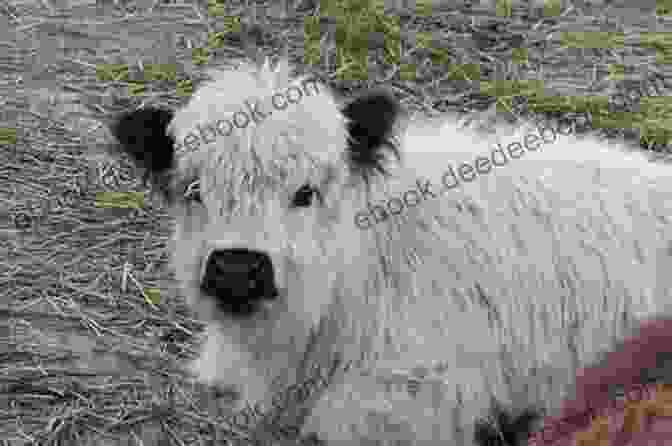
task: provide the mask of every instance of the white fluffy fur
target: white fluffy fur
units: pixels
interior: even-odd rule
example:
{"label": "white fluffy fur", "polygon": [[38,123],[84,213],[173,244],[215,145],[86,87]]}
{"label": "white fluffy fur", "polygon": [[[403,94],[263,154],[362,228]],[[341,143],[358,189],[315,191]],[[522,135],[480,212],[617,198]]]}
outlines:
{"label": "white fluffy fur", "polygon": [[[672,210],[672,170],[632,152],[588,138],[564,137],[454,189],[365,231],[354,226],[355,213],[414,187],[417,178],[427,178],[438,186],[447,167],[491,152],[481,137],[461,131],[451,120],[437,125],[411,121],[403,138],[401,164],[392,166],[392,179],[375,179],[370,192],[348,172],[342,154],[346,144],[344,121],[327,89],[321,86],[320,95],[305,96],[299,104],[177,160],[183,180],[201,179],[205,205],[179,204],[175,240],[175,267],[191,305],[210,322],[202,355],[192,368],[201,379],[224,386],[234,385],[248,402],[268,405],[271,394],[301,378],[306,358],[324,365],[338,352],[354,367],[332,384],[314,410],[305,428],[329,440],[396,439],[441,440],[448,444],[471,444],[474,420],[487,414],[491,395],[517,408],[536,403],[552,411],[568,393],[576,367],[593,360],[640,314],[660,313],[669,294],[656,273],[665,258]],[[211,301],[197,292],[201,263],[210,249],[234,246],[262,249],[272,256],[281,290],[279,301],[251,320],[236,323],[217,311]],[[196,125],[230,116],[247,98],[267,96],[284,88],[289,77],[284,66],[274,71],[267,66],[217,74],[176,117],[170,127],[179,140]],[[398,370],[407,371],[415,367],[429,368],[431,376],[416,398],[389,385]],[[301,210],[288,208],[289,197],[307,180],[319,185],[326,201]],[[502,145],[522,140],[528,129],[503,139]]]}

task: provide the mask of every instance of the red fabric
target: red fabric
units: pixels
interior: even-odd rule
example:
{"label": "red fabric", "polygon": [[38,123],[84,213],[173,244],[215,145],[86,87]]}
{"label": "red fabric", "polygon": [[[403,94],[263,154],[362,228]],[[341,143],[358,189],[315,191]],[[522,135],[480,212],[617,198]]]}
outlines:
{"label": "red fabric", "polygon": [[[547,417],[544,421],[544,430],[531,436],[527,446],[612,446],[640,446],[672,444],[672,386],[652,385],[643,386],[639,381],[643,369],[655,369],[659,364],[658,353],[672,353],[672,319],[650,321],[642,324],[637,334],[625,341],[619,349],[608,354],[603,365],[579,370],[576,379],[576,399],[566,401],[559,417]],[[619,401],[612,400],[608,389],[618,385],[626,389],[624,398]],[[602,422],[604,435],[596,435]],[[672,384],[672,380],[667,380],[664,384]]]}

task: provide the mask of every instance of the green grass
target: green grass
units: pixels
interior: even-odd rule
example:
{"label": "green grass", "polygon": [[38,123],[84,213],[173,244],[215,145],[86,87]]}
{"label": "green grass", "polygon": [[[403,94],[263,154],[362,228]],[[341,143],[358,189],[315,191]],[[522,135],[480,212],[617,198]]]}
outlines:
{"label": "green grass", "polygon": [[134,209],[138,209],[142,208],[144,200],[144,193],[140,192],[101,192],[96,195],[95,206],[103,208],[120,208],[124,209],[129,208]]}

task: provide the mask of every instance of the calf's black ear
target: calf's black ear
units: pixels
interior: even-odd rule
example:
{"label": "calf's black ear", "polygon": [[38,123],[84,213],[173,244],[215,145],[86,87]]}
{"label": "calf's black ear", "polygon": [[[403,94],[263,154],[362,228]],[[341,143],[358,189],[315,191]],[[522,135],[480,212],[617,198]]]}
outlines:
{"label": "calf's black ear", "polygon": [[174,139],[167,132],[167,128],[173,116],[173,112],[168,110],[154,107],[147,107],[124,113],[111,127],[111,131],[120,144],[121,151],[129,155],[138,166],[146,169],[146,175],[150,176],[159,174],[173,167],[175,155]]}
{"label": "calf's black ear", "polygon": [[367,93],[355,99],[343,107],[342,112],[347,119],[347,128],[349,135],[349,144],[347,148],[351,169],[360,174],[367,183],[371,176],[377,174],[387,174],[385,167],[386,154],[390,151],[399,161],[400,157],[399,149],[393,136],[393,131],[401,110],[399,103],[392,95],[384,91],[380,90]]}

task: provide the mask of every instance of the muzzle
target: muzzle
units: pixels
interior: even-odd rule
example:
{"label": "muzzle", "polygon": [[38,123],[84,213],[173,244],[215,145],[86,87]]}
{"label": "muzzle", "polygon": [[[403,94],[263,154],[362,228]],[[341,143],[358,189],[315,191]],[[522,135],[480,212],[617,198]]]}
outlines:
{"label": "muzzle", "polygon": [[210,253],[204,265],[201,282],[201,290],[216,300],[218,307],[227,314],[233,316],[249,316],[257,312],[263,302],[276,299],[279,295],[275,282],[273,265],[270,257],[263,252],[253,251],[243,248],[234,248],[223,250],[215,250]]}

